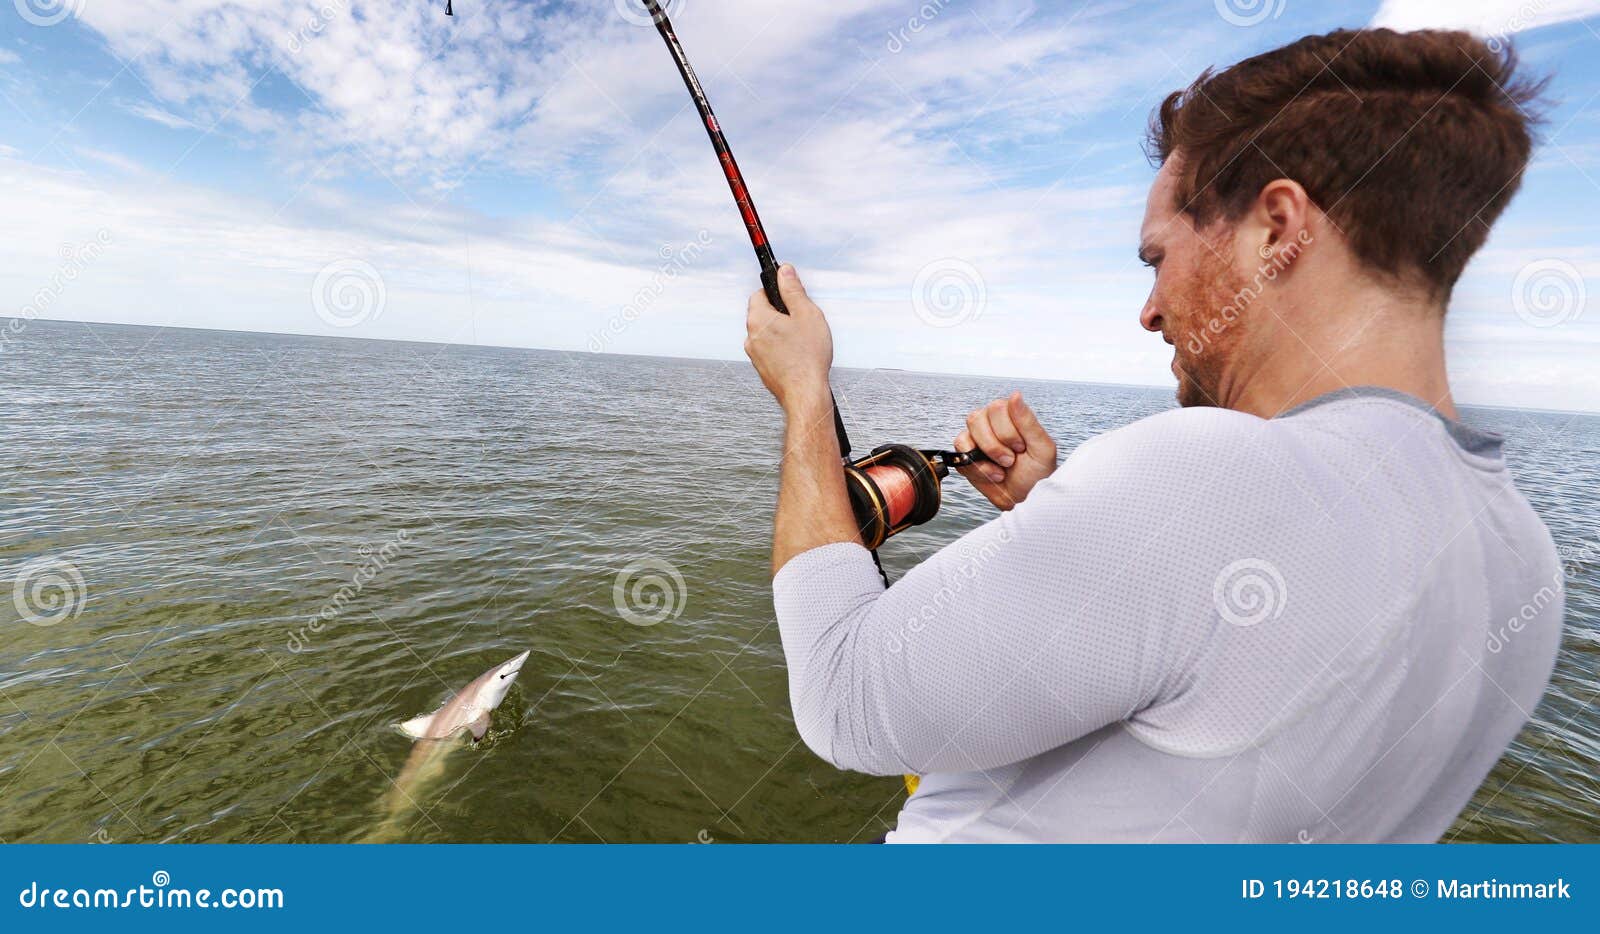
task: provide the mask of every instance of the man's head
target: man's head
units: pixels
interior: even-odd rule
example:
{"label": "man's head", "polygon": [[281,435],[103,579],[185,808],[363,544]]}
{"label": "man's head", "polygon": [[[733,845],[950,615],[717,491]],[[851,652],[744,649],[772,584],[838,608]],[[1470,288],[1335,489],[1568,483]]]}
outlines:
{"label": "man's head", "polygon": [[1152,118],[1148,150],[1161,167],[1151,191],[1141,232],[1140,257],[1156,268],[1156,280],[1140,321],[1173,344],[1182,405],[1225,404],[1232,387],[1254,367],[1309,330],[1361,326],[1360,310],[1339,304],[1376,289],[1438,316],[1463,270],[1518,187],[1532,147],[1528,109],[1543,86],[1517,77],[1514,57],[1462,32],[1363,30],[1312,36],[1201,78],[1166,98]]}

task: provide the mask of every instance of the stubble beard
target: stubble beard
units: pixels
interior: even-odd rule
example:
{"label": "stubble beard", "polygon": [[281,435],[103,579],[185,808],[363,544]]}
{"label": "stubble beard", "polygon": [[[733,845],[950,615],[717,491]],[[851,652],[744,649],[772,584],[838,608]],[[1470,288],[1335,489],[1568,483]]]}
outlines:
{"label": "stubble beard", "polygon": [[[1175,337],[1174,350],[1178,380],[1177,401],[1181,407],[1215,407],[1223,405],[1222,387],[1226,363],[1242,344],[1245,309],[1238,309],[1234,320],[1223,319],[1222,310],[1231,304],[1236,305],[1246,282],[1210,250],[1206,250],[1200,259],[1191,283],[1182,296],[1180,317],[1186,333]],[[1230,237],[1215,247],[1224,257],[1232,254],[1232,242]]]}

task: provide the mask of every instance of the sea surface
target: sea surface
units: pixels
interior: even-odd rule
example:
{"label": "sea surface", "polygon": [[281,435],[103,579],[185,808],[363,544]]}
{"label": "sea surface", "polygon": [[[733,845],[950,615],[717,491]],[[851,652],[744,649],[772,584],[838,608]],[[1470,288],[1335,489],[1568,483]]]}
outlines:
{"label": "sea surface", "polygon": [[[387,837],[418,842],[596,842],[869,841],[891,826],[904,792],[899,781],[841,773],[812,755],[795,734],[768,587],[769,525],[777,477],[779,413],[745,364],[32,321],[5,341],[0,370],[0,840],[66,842],[336,842]],[[1447,838],[1456,841],[1600,842],[1600,418],[1568,414],[1474,409],[1466,421],[1504,434],[1518,483],[1550,526],[1568,565],[1568,628],[1551,691]],[[845,369],[836,384],[859,448],[892,441],[945,446],[969,409],[1020,385],[1067,452],[1087,438],[1171,406],[1167,391]],[[437,707],[455,689],[526,648],[533,653],[483,745],[455,749],[392,807],[411,745],[394,724]],[[883,554],[894,576],[992,513],[959,479],[937,521],[893,540]]]}

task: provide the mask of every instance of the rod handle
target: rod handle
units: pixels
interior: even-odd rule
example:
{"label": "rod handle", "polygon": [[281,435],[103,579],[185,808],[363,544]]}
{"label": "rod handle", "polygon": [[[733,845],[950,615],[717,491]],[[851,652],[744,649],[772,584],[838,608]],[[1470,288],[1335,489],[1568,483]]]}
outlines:
{"label": "rod handle", "polygon": [[775,265],[763,267],[761,274],[762,285],[769,302],[779,312],[788,316],[789,312],[782,298],[778,282],[778,267]]}

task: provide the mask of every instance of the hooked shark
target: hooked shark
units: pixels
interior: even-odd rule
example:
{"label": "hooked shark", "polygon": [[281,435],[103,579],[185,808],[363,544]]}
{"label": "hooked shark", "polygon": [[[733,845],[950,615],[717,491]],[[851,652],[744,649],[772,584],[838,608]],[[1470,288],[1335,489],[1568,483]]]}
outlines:
{"label": "hooked shark", "polygon": [[375,840],[393,836],[400,831],[399,818],[417,804],[421,786],[430,778],[435,777],[452,740],[464,733],[470,734],[474,744],[488,733],[492,713],[504,700],[530,654],[525,651],[512,659],[489,670],[468,684],[435,712],[414,718],[399,725],[400,730],[417,741],[386,799],[385,819],[369,838]]}
{"label": "hooked shark", "polygon": [[512,659],[486,672],[470,683],[434,713],[417,717],[400,724],[400,729],[415,740],[443,740],[452,738],[464,730],[470,732],[474,742],[481,740],[488,730],[492,712],[502,703],[530,653],[525,651]]}

